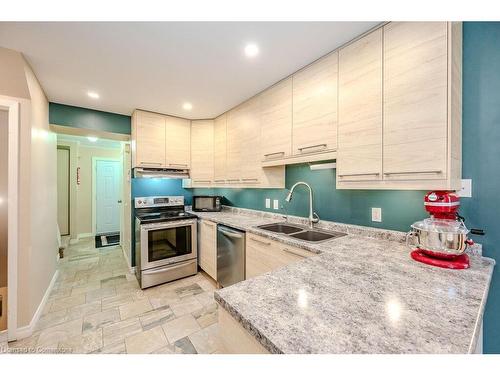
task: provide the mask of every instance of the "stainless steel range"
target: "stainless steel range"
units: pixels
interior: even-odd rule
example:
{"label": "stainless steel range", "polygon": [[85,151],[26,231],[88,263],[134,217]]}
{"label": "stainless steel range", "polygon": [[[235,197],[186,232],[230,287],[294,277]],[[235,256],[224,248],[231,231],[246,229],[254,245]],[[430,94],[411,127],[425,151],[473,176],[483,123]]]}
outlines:
{"label": "stainless steel range", "polygon": [[141,197],[135,198],[136,219],[135,224],[135,245],[136,275],[142,289],[184,277],[197,274],[197,216],[184,212],[184,196],[158,196],[156,197]]}

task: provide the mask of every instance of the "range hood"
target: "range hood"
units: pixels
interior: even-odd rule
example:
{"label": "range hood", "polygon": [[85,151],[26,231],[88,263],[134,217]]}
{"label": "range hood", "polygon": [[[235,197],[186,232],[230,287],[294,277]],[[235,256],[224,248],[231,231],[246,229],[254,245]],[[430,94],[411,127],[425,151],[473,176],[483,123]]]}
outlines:
{"label": "range hood", "polygon": [[134,168],[134,178],[154,178],[177,179],[186,179],[190,178],[188,169],[177,169],[155,168]]}

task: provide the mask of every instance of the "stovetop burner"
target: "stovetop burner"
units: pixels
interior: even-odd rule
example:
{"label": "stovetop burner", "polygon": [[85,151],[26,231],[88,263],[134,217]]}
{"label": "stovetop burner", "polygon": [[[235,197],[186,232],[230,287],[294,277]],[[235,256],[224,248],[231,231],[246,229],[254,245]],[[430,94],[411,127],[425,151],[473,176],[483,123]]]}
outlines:
{"label": "stovetop burner", "polygon": [[183,203],[184,203],[183,197],[147,197],[145,198],[136,198],[135,201],[136,217],[140,222],[141,224],[188,219],[193,218],[197,218],[197,216],[193,214],[185,212]]}

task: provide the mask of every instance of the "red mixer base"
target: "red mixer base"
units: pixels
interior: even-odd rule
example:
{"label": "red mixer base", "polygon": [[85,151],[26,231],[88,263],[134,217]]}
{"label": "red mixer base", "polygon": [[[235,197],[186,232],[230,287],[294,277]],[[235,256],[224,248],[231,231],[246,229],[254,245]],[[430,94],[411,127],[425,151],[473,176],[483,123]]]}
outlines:
{"label": "red mixer base", "polygon": [[456,269],[466,269],[470,266],[468,254],[463,254],[453,259],[442,259],[431,257],[427,255],[418,249],[411,252],[410,254],[413,259],[419,262],[434,266],[443,268]]}

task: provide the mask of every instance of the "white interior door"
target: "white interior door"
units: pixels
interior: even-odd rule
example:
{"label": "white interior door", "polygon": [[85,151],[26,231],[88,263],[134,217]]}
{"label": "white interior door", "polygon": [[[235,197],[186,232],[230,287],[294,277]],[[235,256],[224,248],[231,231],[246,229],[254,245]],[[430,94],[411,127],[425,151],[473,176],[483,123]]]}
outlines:
{"label": "white interior door", "polygon": [[121,199],[120,194],[120,161],[100,160],[96,160],[96,234],[116,232],[120,232],[120,203]]}
{"label": "white interior door", "polygon": [[59,148],[57,150],[57,193],[58,195],[57,200],[58,214],[57,212],[58,223],[61,235],[70,235],[69,213],[70,211],[69,202],[69,183],[70,171],[69,173],[70,165],[70,153],[69,149]]}

